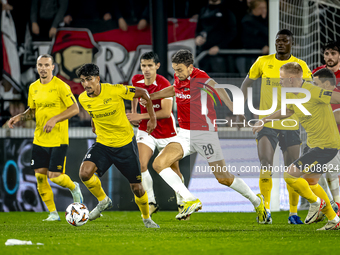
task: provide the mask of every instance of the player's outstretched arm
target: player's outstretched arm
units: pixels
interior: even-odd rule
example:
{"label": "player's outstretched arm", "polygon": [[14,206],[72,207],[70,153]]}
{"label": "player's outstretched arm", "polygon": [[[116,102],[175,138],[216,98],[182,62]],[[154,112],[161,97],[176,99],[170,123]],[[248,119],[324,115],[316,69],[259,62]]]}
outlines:
{"label": "player's outstretched arm", "polygon": [[171,86],[167,87],[161,90],[151,94],[150,95],[151,100],[161,99],[164,98],[171,97],[175,96],[175,91],[174,86]]}
{"label": "player's outstretched arm", "polygon": [[134,98],[139,98],[139,97],[145,100],[146,102],[146,106],[150,119],[147,124],[147,130],[148,134],[151,134],[156,127],[157,123],[156,116],[153,106],[152,99],[151,101],[150,96],[147,90],[137,87],[135,87],[135,94]]}
{"label": "player's outstretched arm", "polygon": [[[159,119],[169,118],[171,115],[172,108],[173,102],[172,98],[170,99],[162,99],[161,102],[161,110],[160,110],[154,113],[156,113],[156,118]],[[141,120],[146,119],[150,119],[150,115],[147,113],[139,114],[137,113],[132,111],[132,113],[127,113],[127,117],[129,121],[133,124],[137,122],[139,123]]]}
{"label": "player's outstretched arm", "polygon": [[[233,111],[233,104],[228,94],[224,88],[216,88],[216,92],[217,92],[221,99],[230,110]],[[210,80],[208,83],[209,86],[213,87],[217,84],[214,80]]]}
{"label": "player's outstretched arm", "polygon": [[255,80],[249,78],[249,76],[248,74],[242,83],[241,88],[241,89],[243,93],[245,102],[246,102],[247,98],[248,87],[252,86],[252,85]]}
{"label": "player's outstretched arm", "polygon": [[45,125],[43,129],[43,131],[45,131],[47,133],[51,132],[54,127],[56,123],[69,119],[75,115],[79,113],[79,108],[77,103],[74,103],[64,111],[48,120]]}
{"label": "player's outstretched arm", "polygon": [[35,115],[35,109],[28,108],[25,112],[19,114],[9,119],[8,124],[9,128],[13,128],[16,123],[20,121],[23,121],[33,119]]}
{"label": "player's outstretched arm", "polygon": [[330,103],[333,104],[340,104],[340,92],[333,91],[331,97]]}
{"label": "player's outstretched arm", "polygon": [[[245,99],[244,103],[246,102],[248,90],[248,87],[252,86],[254,81],[256,80],[254,80],[249,78],[249,76],[248,74],[242,83],[241,88],[241,89],[244,96],[244,101]],[[244,122],[242,121],[246,118],[242,115],[237,115],[236,118],[236,122]]]}
{"label": "player's outstretched arm", "polygon": [[272,121],[284,119],[289,117],[294,114],[294,111],[287,108],[286,109],[286,115],[282,115],[281,110],[281,109],[268,116],[263,118],[257,122],[255,124],[253,128],[252,129],[254,135],[256,132],[260,132],[263,128],[265,123]]}

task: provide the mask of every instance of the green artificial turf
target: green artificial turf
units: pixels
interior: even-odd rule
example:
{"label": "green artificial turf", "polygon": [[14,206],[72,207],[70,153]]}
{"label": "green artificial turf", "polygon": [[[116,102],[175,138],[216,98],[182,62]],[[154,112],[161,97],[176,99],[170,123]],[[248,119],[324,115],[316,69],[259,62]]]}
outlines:
{"label": "green artificial turf", "polygon": [[[272,212],[273,225],[260,225],[255,222],[256,213],[194,213],[189,221],[179,221],[175,219],[176,212],[165,212],[161,211],[153,216],[153,220],[160,225],[161,229],[145,229],[139,212],[104,212],[102,217],[81,227],[75,227],[68,224],[65,219],[64,213],[60,213],[61,222],[45,222],[41,220],[47,217],[48,213],[15,212],[7,213],[0,213],[0,255],[15,254],[70,254],[74,255],[83,254],[182,254],[230,254],[234,255],[247,254],[292,254],[296,255],[305,254],[337,254],[339,249],[340,231],[316,231],[316,229],[322,227],[327,221],[310,225],[291,225],[287,224],[288,212]],[[30,240],[34,243],[44,243],[44,246],[5,246],[6,239]],[[307,212],[303,210],[300,214],[303,220]]]}

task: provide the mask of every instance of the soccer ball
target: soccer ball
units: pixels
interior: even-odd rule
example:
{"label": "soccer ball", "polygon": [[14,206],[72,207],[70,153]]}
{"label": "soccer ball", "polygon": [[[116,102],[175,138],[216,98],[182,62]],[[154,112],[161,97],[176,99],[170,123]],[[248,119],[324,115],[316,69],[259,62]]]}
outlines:
{"label": "soccer ball", "polygon": [[65,213],[66,221],[70,224],[74,226],[81,226],[85,224],[88,221],[89,217],[89,212],[87,208],[84,204],[80,203],[71,203],[67,208]]}

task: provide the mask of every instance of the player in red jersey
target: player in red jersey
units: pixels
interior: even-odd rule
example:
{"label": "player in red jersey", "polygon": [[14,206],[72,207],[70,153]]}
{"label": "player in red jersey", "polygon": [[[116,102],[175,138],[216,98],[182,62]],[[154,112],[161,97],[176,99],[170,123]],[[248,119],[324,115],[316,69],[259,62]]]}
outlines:
{"label": "player in red jersey", "polygon": [[[175,120],[172,113],[173,97],[153,100],[153,106],[156,113],[157,121],[157,127],[149,136],[146,131],[149,115],[145,106],[141,104],[140,105],[141,114],[137,114],[137,107],[139,99],[134,99],[132,103],[132,113],[128,113],[127,116],[130,122],[139,124],[137,136],[137,142],[141,167],[142,179],[142,184],[148,195],[149,207],[150,216],[151,215],[159,210],[159,206],[156,202],[153,187],[153,181],[148,169],[148,163],[153,154],[156,147],[160,151],[169,143],[170,143],[177,134]],[[160,62],[157,54],[153,52],[145,52],[140,59],[140,65],[143,74],[137,74],[132,79],[133,86],[142,88],[147,90],[150,94],[161,90],[167,87],[171,86],[168,80],[162,76],[156,73],[160,66]],[[171,167],[184,182],[183,176],[180,172],[178,160]],[[176,194],[177,203],[179,206],[183,203],[182,198],[177,192]]]}
{"label": "player in red jersey", "polygon": [[219,183],[228,186],[250,200],[256,210],[259,222],[265,222],[267,216],[267,212],[264,206],[263,196],[261,194],[255,195],[249,187],[242,179],[238,178],[228,172],[220,145],[216,128],[213,123],[216,118],[213,99],[210,94],[216,92],[229,109],[233,110],[233,105],[226,91],[222,88],[214,89],[216,82],[211,79],[205,72],[193,67],[193,56],[191,52],[187,50],[179,50],[172,58],[172,66],[175,72],[175,81],[174,86],[171,86],[150,95],[152,100],[176,96],[179,124],[181,129],[176,137],[176,141],[169,143],[157,157],[154,161],[153,167],[166,182],[177,192],[183,197],[184,201],[182,211],[175,217],[178,219],[185,219],[192,213],[201,209],[202,207],[201,201],[191,194],[178,176],[170,167],[175,162],[186,156],[196,152],[200,153],[208,162],[211,169]]}
{"label": "player in red jersey", "polygon": [[323,50],[324,60],[326,64],[316,68],[313,70],[312,74],[321,69],[326,68],[330,70],[335,74],[336,78],[336,85],[338,89],[340,86],[340,46],[338,42],[334,41],[331,42],[327,43],[323,48]]}
{"label": "player in red jersey", "polygon": [[[335,158],[331,160],[328,164],[328,169],[327,167],[328,172],[326,172],[326,179],[328,183],[329,189],[332,192],[329,195],[328,189],[326,190],[328,194],[327,194],[331,201],[332,207],[339,217],[340,209],[339,183],[339,178],[338,173],[340,166],[340,154],[338,153]],[[336,78],[334,72],[330,69],[324,68],[315,72],[313,80],[316,85],[324,89],[333,91],[340,92],[340,90],[336,86]],[[332,109],[336,120],[339,132],[340,134],[340,104],[331,104]],[[321,182],[325,180],[320,178]]]}

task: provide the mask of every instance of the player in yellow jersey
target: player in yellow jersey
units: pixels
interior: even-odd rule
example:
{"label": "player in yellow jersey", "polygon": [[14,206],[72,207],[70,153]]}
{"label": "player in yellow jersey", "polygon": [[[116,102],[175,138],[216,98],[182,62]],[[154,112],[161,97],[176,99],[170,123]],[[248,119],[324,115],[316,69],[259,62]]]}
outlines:
{"label": "player in yellow jersey", "polygon": [[[279,82],[280,75],[279,71],[281,66],[290,62],[297,62],[302,65],[303,73],[303,78],[311,80],[311,72],[307,65],[304,61],[297,58],[291,55],[291,50],[293,43],[293,35],[289,30],[283,29],[278,32],[276,36],[276,54],[259,57],[250,69],[248,76],[244,80],[241,88],[246,99],[247,97],[247,89],[256,79],[261,78],[261,87],[260,110],[266,110],[271,109],[273,103],[273,88],[277,89],[277,105],[276,110],[279,110],[281,106],[281,86]],[[281,125],[281,121],[274,121],[266,124],[264,128],[257,135],[257,146],[261,169],[259,183],[261,193],[264,196],[266,209],[270,210],[270,204],[272,184],[272,175],[271,171],[267,171],[273,166],[273,156],[278,142],[282,151],[285,165],[288,166],[299,157],[300,146],[301,142],[300,138],[298,121],[295,115],[288,118],[297,121],[285,121],[285,125]],[[290,212],[288,223],[293,224],[304,224],[297,215],[297,209],[299,198],[298,194],[287,186],[289,192]],[[265,224],[272,224],[272,219],[269,211],[268,217]],[[239,123],[241,116],[237,116]],[[261,119],[266,116],[260,116]]]}
{"label": "player in yellow jersey", "polygon": [[[302,79],[303,71],[299,63],[293,62],[283,65],[280,69],[280,82],[283,87],[288,87],[301,88],[309,92],[311,97],[306,103],[287,104],[285,115],[279,110],[268,116],[256,123],[253,132],[260,132],[263,128],[263,123],[268,123],[272,119],[283,119],[291,116],[295,114],[306,131],[307,135],[307,144],[310,149],[304,154],[292,163],[284,173],[284,178],[288,186],[293,189],[300,195],[305,198],[310,202],[310,208],[305,220],[305,224],[310,224],[316,221],[321,213],[324,213],[328,219],[328,223],[323,227],[317,230],[335,230],[340,229],[340,219],[333,210],[329,199],[326,193],[318,183],[318,181],[323,172],[328,170],[328,164],[337,154],[340,147],[340,138],[333,112],[330,104],[340,104],[340,93],[324,89],[307,82]],[[303,99],[308,97],[308,93],[295,92],[297,93],[289,93],[289,99]]]}
{"label": "player in yellow jersey", "polygon": [[8,124],[11,129],[18,121],[36,118],[36,128],[34,134],[31,168],[35,170],[35,175],[37,179],[37,189],[42,199],[50,212],[50,214],[46,221],[55,221],[60,220],[54,201],[53,193],[47,178],[53,182],[65,188],[69,188],[73,197],[74,202],[83,202],[83,198],[78,183],[72,181],[69,176],[65,174],[66,155],[69,142],[68,131],[68,119],[79,113],[78,105],[68,85],[53,75],[54,63],[52,56],[46,54],[38,57],[37,62],[37,68],[40,78],[29,86],[28,103],[29,108],[23,113],[17,115],[10,119]]}
{"label": "player in yellow jersey", "polygon": [[106,194],[103,189],[99,178],[103,175],[113,163],[118,169],[128,180],[135,197],[135,201],[142,213],[144,225],[148,228],[160,228],[157,224],[153,222],[149,214],[148,196],[143,187],[141,181],[141,172],[137,145],[133,130],[126,115],[124,103],[123,99],[130,100],[140,97],[147,101],[146,107],[148,111],[150,118],[147,124],[147,133],[151,133],[156,128],[156,116],[154,111],[152,102],[147,91],[138,87],[128,86],[117,84],[100,83],[99,68],[94,64],[85,64],[79,68],[76,72],[85,90],[79,97],[79,101],[92,118],[93,124],[93,129],[97,135],[96,141],[87,152],[81,165],[79,174],[82,181],[89,190],[99,201],[98,205],[90,212],[89,219],[94,220],[101,216],[101,212],[112,207],[112,201]]}

